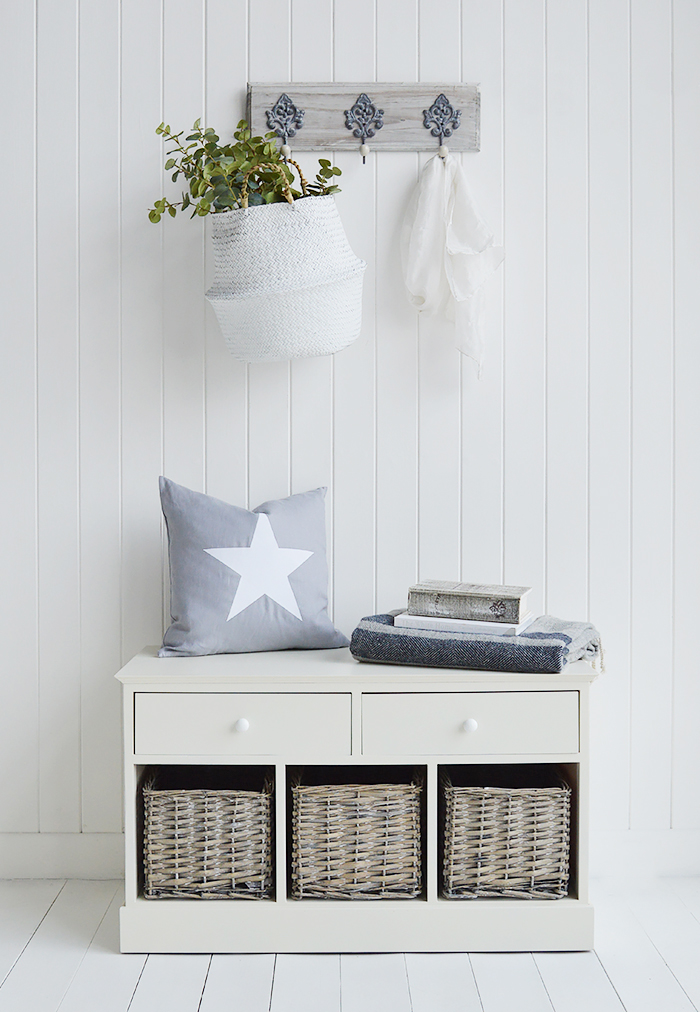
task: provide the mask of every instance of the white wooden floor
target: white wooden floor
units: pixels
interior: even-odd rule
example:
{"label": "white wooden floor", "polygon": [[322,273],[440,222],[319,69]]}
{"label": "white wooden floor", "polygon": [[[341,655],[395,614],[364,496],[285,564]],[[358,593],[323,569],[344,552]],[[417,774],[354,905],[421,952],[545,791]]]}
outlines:
{"label": "white wooden floor", "polygon": [[642,884],[617,885],[598,881],[592,891],[597,913],[597,947],[595,953],[323,955],[318,956],[152,955],[118,955],[117,926],[122,884],[115,882],[67,881],[0,881],[0,1012],[213,1012],[553,1012],[689,1012],[700,1007],[700,879],[664,879]]}

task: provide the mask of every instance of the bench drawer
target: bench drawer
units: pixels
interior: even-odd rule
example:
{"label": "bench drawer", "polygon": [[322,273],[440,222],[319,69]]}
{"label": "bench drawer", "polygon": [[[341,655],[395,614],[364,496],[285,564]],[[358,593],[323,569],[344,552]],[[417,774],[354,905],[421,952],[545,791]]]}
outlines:
{"label": "bench drawer", "polygon": [[362,737],[364,754],[389,755],[470,755],[577,753],[579,749],[579,697],[576,691],[534,692],[386,693],[364,693],[362,699]]}
{"label": "bench drawer", "polygon": [[140,692],[135,694],[135,753],[149,755],[265,755],[298,754],[312,749],[319,754],[349,755],[351,751],[351,697],[349,693],[160,693]]}

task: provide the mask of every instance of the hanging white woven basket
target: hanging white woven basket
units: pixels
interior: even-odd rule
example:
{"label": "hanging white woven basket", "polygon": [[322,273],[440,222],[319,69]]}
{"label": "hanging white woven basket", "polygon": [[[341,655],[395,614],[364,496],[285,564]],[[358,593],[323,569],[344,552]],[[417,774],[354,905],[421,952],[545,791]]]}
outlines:
{"label": "hanging white woven basket", "polygon": [[216,280],[206,294],[216,313],[226,344],[235,358],[250,362],[328,355],[343,349],[358,337],[361,325],[362,283],[366,263],[355,256],[347,239],[332,195],[232,210],[211,216]]}

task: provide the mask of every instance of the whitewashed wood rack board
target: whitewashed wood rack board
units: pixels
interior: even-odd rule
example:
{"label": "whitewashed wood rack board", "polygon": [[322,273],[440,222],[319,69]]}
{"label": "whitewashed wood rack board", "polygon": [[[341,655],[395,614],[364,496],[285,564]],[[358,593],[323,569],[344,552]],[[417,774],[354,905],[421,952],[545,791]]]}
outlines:
{"label": "whitewashed wood rack board", "polygon": [[439,142],[423,122],[423,112],[431,107],[443,93],[453,108],[460,111],[460,126],[443,142],[454,152],[479,150],[480,98],[478,86],[474,84],[411,84],[370,82],[358,83],[252,83],[247,86],[247,118],[255,135],[270,131],[266,113],[272,109],[282,94],[286,94],[297,108],[304,110],[303,124],[289,142],[296,151],[341,151],[356,150],[361,142],[345,124],[345,115],[363,92],[382,113],[383,125],[367,142],[374,151],[423,151],[436,152]]}
{"label": "whitewashed wood rack board", "polygon": [[515,1009],[542,1012],[692,1012],[700,1010],[700,976],[696,962],[700,941],[700,879],[682,879],[593,881],[592,894],[598,914],[597,950],[583,953],[415,953],[380,955],[166,955],[120,954],[118,950],[118,912],[123,899],[122,883],[52,880],[0,882],[0,1011],[6,1012],[212,1012],[386,1012],[511,1012]]}

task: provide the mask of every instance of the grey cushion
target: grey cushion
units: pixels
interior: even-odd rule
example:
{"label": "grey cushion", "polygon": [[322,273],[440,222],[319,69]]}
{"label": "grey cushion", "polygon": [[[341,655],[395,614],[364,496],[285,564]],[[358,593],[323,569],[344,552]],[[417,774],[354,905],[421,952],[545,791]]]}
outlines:
{"label": "grey cushion", "polygon": [[302,649],[346,647],[349,640],[333,626],[327,613],[327,569],[325,549],[325,487],[259,505],[253,512],[188,489],[162,477],[160,481],[161,501],[169,536],[172,623],[166,632],[159,655],[163,657],[245,652],[298,648]]}

